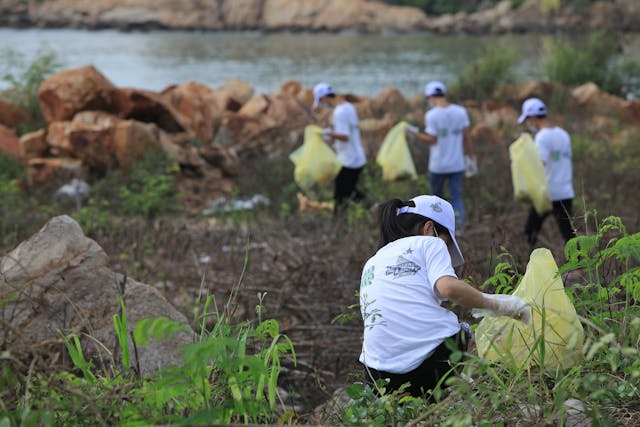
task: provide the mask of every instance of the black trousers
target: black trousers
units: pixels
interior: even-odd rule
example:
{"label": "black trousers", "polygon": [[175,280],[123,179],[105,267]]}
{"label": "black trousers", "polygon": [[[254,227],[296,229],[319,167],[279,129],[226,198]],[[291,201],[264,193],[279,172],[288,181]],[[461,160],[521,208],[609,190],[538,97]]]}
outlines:
{"label": "black trousers", "polygon": [[379,371],[365,366],[363,374],[364,378],[364,383],[372,386],[375,381],[379,379],[390,379],[386,387],[386,393],[397,390],[400,386],[408,382],[410,386],[404,390],[415,397],[423,397],[427,391],[434,389],[437,384],[444,375],[451,370],[452,366],[449,362],[449,358],[452,352],[447,346],[446,341],[452,344],[461,351],[466,352],[469,338],[468,333],[462,328],[461,331],[448,338],[435,349],[431,356],[415,369],[407,373],[401,374]]}
{"label": "black trousers", "polygon": [[[560,231],[564,239],[565,243],[570,239],[576,236],[575,230],[572,225],[571,219],[572,213],[572,199],[567,199],[563,200],[552,202],[553,212]],[[533,207],[530,210],[527,222],[525,228],[525,232],[529,244],[533,245],[537,242],[537,237],[542,227],[544,221],[549,214],[539,215]]]}
{"label": "black trousers", "polygon": [[335,179],[334,184],[334,214],[336,215],[343,210],[348,200],[359,201],[364,198],[364,194],[356,188],[359,177],[364,167],[358,168],[352,168],[342,167]]}

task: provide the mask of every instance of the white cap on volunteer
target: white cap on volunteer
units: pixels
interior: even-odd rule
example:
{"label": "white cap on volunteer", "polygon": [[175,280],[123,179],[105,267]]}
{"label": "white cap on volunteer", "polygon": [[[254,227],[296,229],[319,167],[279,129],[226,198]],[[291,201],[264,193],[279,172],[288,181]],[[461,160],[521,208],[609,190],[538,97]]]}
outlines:
{"label": "white cap on volunteer", "polygon": [[446,88],[444,84],[442,82],[438,81],[431,81],[426,85],[425,90],[425,96],[444,95],[446,94]]}
{"label": "white cap on volunteer", "polygon": [[518,124],[522,124],[526,119],[528,117],[542,116],[546,116],[547,112],[546,107],[543,101],[537,98],[529,98],[524,101],[522,105],[522,109],[520,117],[518,119]]}
{"label": "white cap on volunteer", "polygon": [[451,239],[448,248],[451,258],[453,267],[456,267],[464,263],[464,260],[455,237],[455,215],[452,205],[447,201],[435,195],[422,195],[409,199],[415,203],[415,207],[406,206],[398,209],[398,215],[405,213],[414,213],[430,219],[445,227],[449,232]]}
{"label": "white cap on volunteer", "polygon": [[332,87],[327,83],[322,82],[315,85],[313,89],[314,100],[313,105],[313,109],[317,108],[322,97],[334,94]]}

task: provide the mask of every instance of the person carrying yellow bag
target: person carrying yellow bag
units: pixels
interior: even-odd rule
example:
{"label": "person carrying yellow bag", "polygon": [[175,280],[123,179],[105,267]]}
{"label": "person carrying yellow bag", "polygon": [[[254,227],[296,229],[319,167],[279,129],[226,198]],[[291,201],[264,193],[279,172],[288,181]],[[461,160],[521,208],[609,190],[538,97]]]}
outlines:
{"label": "person carrying yellow bag", "polygon": [[[544,166],[552,206],[552,210],[555,217],[561,234],[566,242],[577,235],[572,223],[572,201],[575,196],[572,177],[572,155],[571,140],[569,134],[563,129],[550,123],[547,117],[547,110],[543,101],[537,98],[528,98],[522,105],[522,111],[517,124],[524,124],[531,133],[536,135],[534,141]],[[543,223],[549,212],[541,213],[532,207],[525,228],[525,233],[530,244],[535,244]]]}
{"label": "person carrying yellow bag", "polygon": [[295,164],[294,177],[294,181],[304,192],[308,193],[314,185],[323,185],[333,180],[339,172],[342,166],[342,162],[338,158],[331,148],[326,145],[321,138],[322,130],[319,126],[313,125],[309,125],[305,129],[303,145],[290,154],[289,158]]}
{"label": "person carrying yellow bag", "polygon": [[417,174],[413,160],[406,139],[406,134],[409,123],[402,121],[392,128],[387,134],[378,152],[376,159],[377,163],[382,167],[383,180],[390,181],[407,178],[413,179],[417,179]]}

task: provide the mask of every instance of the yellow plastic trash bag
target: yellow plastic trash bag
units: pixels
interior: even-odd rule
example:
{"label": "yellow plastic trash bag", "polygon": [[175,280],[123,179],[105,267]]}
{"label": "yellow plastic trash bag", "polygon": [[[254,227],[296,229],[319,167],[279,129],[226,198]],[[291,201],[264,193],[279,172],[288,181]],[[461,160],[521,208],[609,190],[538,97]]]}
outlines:
{"label": "yellow plastic trash bag", "polygon": [[303,144],[297,149],[290,154],[289,158],[295,164],[294,176],[294,180],[301,189],[306,192],[310,190],[314,184],[322,185],[334,179],[343,165],[334,152],[327,144],[322,141],[321,136],[322,129],[314,125],[310,125],[305,128]]}
{"label": "yellow plastic trash bag", "polygon": [[547,180],[543,163],[531,135],[527,133],[523,133],[515,142],[510,145],[509,150],[511,161],[511,171],[515,200],[530,201],[539,215],[551,211],[552,207]]}
{"label": "yellow plastic trash bag", "polygon": [[556,275],[558,268],[550,251],[544,247],[532,251],[525,274],[520,284],[513,294],[520,297],[532,307],[532,322],[528,325],[504,316],[498,317],[485,317],[479,324],[476,330],[476,342],[479,355],[489,360],[506,364],[513,367],[539,366],[549,368],[566,368],[580,362],[584,340],[584,332],[573,305],[565,293],[561,278]]}
{"label": "yellow plastic trash bag", "polygon": [[417,174],[406,139],[406,130],[409,123],[402,121],[393,127],[387,134],[380,148],[376,158],[377,163],[382,167],[383,176],[383,180],[390,181],[408,178],[417,179]]}

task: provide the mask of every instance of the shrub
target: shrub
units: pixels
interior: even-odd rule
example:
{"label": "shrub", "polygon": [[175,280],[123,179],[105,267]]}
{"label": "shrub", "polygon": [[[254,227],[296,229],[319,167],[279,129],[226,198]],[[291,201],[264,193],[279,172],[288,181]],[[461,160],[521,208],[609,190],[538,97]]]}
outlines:
{"label": "shrub", "polygon": [[547,59],[544,63],[544,67],[547,78],[551,81],[561,83],[568,86],[580,85],[589,82],[593,82],[604,89],[616,95],[623,96],[637,95],[640,88],[640,82],[637,76],[640,69],[640,62],[626,59],[620,57],[620,35],[610,32],[598,32],[590,35],[584,44],[576,47],[562,41],[555,39],[545,45]]}
{"label": "shrub", "polygon": [[0,96],[17,105],[28,115],[27,122],[19,124],[18,129],[19,134],[44,127],[45,123],[37,95],[37,90],[46,77],[62,67],[62,63],[55,51],[45,47],[41,47],[31,62],[27,62],[23,54],[7,47],[0,54],[0,79],[8,84],[8,88],[2,92]]}
{"label": "shrub", "polygon": [[517,58],[515,51],[511,48],[493,45],[486,45],[478,57],[464,69],[453,86],[452,91],[458,98],[465,99],[484,99],[490,97],[499,86],[507,81],[510,77],[512,68],[516,62]]}

